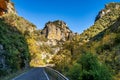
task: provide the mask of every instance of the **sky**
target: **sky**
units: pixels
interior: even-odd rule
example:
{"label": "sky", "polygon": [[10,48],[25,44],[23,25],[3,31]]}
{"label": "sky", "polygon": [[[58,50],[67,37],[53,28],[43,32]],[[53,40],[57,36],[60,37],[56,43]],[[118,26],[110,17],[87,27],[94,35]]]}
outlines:
{"label": "sky", "polygon": [[14,3],[15,7],[16,10],[19,16],[23,17],[37,26],[37,29],[43,29],[46,23],[49,21],[61,20],[65,22],[72,31],[75,32],[81,33],[88,28],[94,24],[94,21],[96,16],[100,10],[104,9],[105,4],[107,4],[111,2],[120,2],[119,0],[10,0]]}

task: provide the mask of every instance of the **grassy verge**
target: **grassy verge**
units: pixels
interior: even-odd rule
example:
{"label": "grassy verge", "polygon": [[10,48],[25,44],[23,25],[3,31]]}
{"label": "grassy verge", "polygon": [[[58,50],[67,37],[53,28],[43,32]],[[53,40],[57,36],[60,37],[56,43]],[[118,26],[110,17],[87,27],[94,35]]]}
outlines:
{"label": "grassy verge", "polygon": [[21,70],[14,73],[12,73],[4,77],[0,77],[0,80],[11,80],[17,76],[28,71],[29,70],[31,69],[23,69],[25,70]]}

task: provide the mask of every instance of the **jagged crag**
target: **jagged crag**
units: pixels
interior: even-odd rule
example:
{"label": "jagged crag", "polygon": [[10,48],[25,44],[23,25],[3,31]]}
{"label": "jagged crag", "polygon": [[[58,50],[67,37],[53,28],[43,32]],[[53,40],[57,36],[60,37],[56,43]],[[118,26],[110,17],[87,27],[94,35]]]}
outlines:
{"label": "jagged crag", "polygon": [[16,71],[22,69],[27,68],[30,66],[35,67],[43,65],[50,63],[55,64],[55,68],[60,71],[67,75],[67,76],[71,78],[67,73],[71,68],[79,59],[81,55],[81,54],[89,52],[97,56],[99,61],[102,63],[104,63],[110,67],[110,69],[114,72],[114,76],[113,74],[115,80],[119,80],[120,78],[120,3],[110,3],[105,6],[105,9],[101,10],[96,17],[94,25],[89,28],[86,30],[81,34],[76,34],[71,31],[68,27],[66,23],[60,20],[57,20],[52,22],[50,21],[46,23],[44,28],[41,30],[37,30],[37,27],[33,24],[23,18],[18,16],[12,2],[8,0],[1,0],[0,3],[0,77]]}

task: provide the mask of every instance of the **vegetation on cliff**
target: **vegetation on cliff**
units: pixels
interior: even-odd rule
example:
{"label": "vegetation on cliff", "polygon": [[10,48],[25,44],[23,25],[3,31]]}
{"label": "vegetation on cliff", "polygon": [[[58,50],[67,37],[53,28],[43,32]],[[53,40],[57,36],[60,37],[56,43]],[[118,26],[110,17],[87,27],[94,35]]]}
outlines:
{"label": "vegetation on cliff", "polygon": [[26,40],[24,36],[18,29],[13,26],[10,26],[12,25],[6,23],[4,20],[0,20],[0,45],[4,48],[2,49],[1,47],[0,54],[0,76],[3,76],[8,74],[9,73],[22,69],[26,67],[28,67],[30,58],[28,47]]}
{"label": "vegetation on cliff", "polygon": [[70,80],[113,80],[112,77],[112,73],[109,69],[108,67],[107,67],[103,64],[98,61],[97,57],[90,53],[83,53],[80,58],[80,60],[79,58],[75,64],[74,62],[74,64],[68,72],[67,75],[69,76]]}
{"label": "vegetation on cliff", "polygon": [[[110,3],[105,7],[104,11],[110,10],[109,12],[105,14],[101,17],[96,20],[95,24],[86,30],[81,34],[80,35],[76,35],[72,41],[66,41],[63,46],[63,49],[60,50],[57,55],[53,58],[53,63],[54,61],[56,66],[57,65],[55,68],[59,70],[65,74],[71,74],[67,76],[70,77],[71,80],[74,80],[74,78],[72,78],[72,75],[74,72],[75,69],[76,73],[78,72],[81,74],[77,74],[73,75],[74,77],[75,75],[80,77],[82,73],[81,68],[81,63],[78,64],[80,65],[76,65],[77,61],[80,59],[82,54],[87,53],[92,53],[92,54],[97,56],[99,61],[101,65],[104,64],[109,67],[111,68],[107,68],[114,73],[113,75],[115,80],[119,80],[120,78],[120,67],[119,69],[120,63],[120,56],[119,52],[120,48],[119,40],[120,22],[119,14],[120,10],[120,4],[118,3]],[[81,79],[77,77],[77,79],[75,80],[90,80],[88,79]],[[71,72],[71,67],[72,65],[74,69]],[[104,80],[111,80],[109,79],[101,79]],[[106,72],[107,75],[110,72]],[[98,79],[94,79],[92,80],[96,80]],[[98,15],[103,15],[101,14],[100,14]],[[74,67],[75,65],[76,67],[76,68]],[[88,71],[87,73],[89,73]],[[86,62],[87,64],[87,61]],[[94,71],[93,72],[94,74]]]}
{"label": "vegetation on cliff", "polygon": [[[71,79],[69,80],[119,80],[120,78],[120,25],[120,3],[110,3],[105,6],[105,9],[101,10],[97,16],[96,17],[94,25],[89,28],[86,30],[81,34],[74,34],[67,26],[65,22],[57,20],[58,21],[50,22],[46,23],[46,24],[43,30],[37,30],[35,25],[29,22],[23,18],[18,16],[14,14],[7,14],[3,15],[0,19],[0,77],[8,74],[9,73],[16,71],[29,66],[29,65],[35,67],[46,64],[47,63],[52,63],[56,65],[53,67],[63,73]],[[3,4],[0,4],[0,9],[2,5]]]}

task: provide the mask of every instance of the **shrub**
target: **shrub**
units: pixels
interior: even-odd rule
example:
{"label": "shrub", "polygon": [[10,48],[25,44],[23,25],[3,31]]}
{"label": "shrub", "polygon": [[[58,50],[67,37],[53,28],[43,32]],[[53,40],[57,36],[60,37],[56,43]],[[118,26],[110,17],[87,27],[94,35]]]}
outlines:
{"label": "shrub", "polygon": [[98,61],[97,57],[89,53],[85,53],[87,54],[82,54],[81,58],[77,61],[77,66],[76,64],[70,69],[68,73],[69,75],[67,76],[69,76],[71,80],[113,80],[112,77],[112,73],[106,65],[101,63]]}

